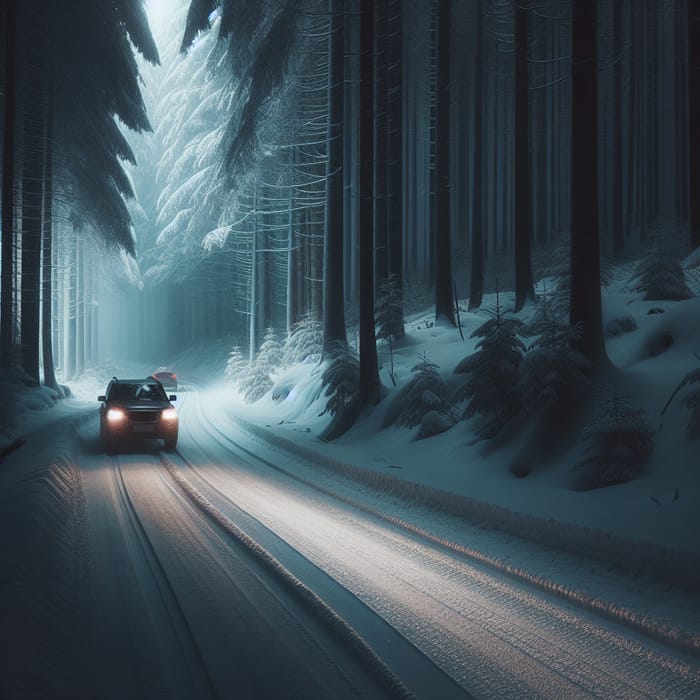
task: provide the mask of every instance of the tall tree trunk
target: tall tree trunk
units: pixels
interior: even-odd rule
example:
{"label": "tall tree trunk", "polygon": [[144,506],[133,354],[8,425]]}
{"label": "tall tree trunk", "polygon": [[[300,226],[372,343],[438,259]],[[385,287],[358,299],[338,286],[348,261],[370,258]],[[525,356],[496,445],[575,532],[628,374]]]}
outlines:
{"label": "tall tree trunk", "polygon": [[37,66],[28,65],[27,70],[26,93],[22,127],[24,137],[22,179],[22,235],[21,258],[21,336],[23,368],[33,382],[39,384],[40,303],[41,241],[42,219],[42,180],[45,112],[39,84],[39,71]]}
{"label": "tall tree trunk", "polygon": [[43,192],[42,268],[42,349],[44,384],[58,391],[58,385],[55,374],[53,351],[52,318],[53,298],[52,290],[53,204],[53,154],[52,113],[53,103],[51,97],[51,85],[48,89],[44,155]]}
{"label": "tall tree trunk", "polygon": [[259,251],[260,263],[260,297],[259,310],[260,326],[263,337],[272,324],[272,281],[271,279],[272,255],[270,251],[270,243],[268,233],[268,222],[263,219],[259,233],[260,253]]}
{"label": "tall tree trunk", "polygon": [[254,363],[258,347],[258,327],[259,305],[259,290],[258,269],[259,265],[258,254],[258,203],[256,195],[254,191],[253,202],[254,211],[253,218],[251,269],[249,336],[249,363],[252,367]]}
{"label": "tall tree trunk", "polygon": [[571,264],[571,289],[570,320],[572,325],[581,324],[581,337],[576,343],[577,349],[597,367],[608,363],[603,334],[600,283],[600,267],[598,221],[597,128],[597,0],[573,0],[573,20],[572,87],[573,91],[572,140],[573,144]]}
{"label": "tall tree trunk", "polygon": [[84,373],[85,366],[84,342],[85,330],[85,294],[84,249],[85,243],[82,238],[76,237],[75,280],[75,315],[76,319],[75,324],[75,374],[77,378]]}
{"label": "tall tree trunk", "polygon": [[374,3],[375,19],[374,68],[374,166],[373,183],[374,187],[373,224],[374,235],[375,283],[376,288],[387,279],[388,272],[387,199],[387,145],[387,128],[388,124],[387,109],[388,47],[387,36],[387,0],[378,0]]}
{"label": "tall tree trunk", "polygon": [[483,241],[484,217],[483,194],[483,166],[484,140],[483,117],[484,102],[483,75],[482,0],[477,0],[475,9],[476,15],[475,58],[474,66],[475,76],[474,99],[474,119],[473,142],[474,161],[473,168],[473,203],[471,217],[471,264],[469,309],[472,310],[480,307],[482,303],[484,282],[484,250]]}
{"label": "tall tree trunk", "polygon": [[402,159],[403,127],[402,129],[403,108],[402,13],[402,0],[392,0],[388,3],[387,42],[388,58],[387,93],[387,123],[388,127],[387,140],[387,253],[388,274],[399,292],[399,303],[392,305],[390,326],[392,335],[397,339],[404,337],[404,325],[402,296],[403,280],[403,196]]}
{"label": "tall tree trunk", "polygon": [[360,278],[359,295],[359,345],[360,363],[359,400],[361,404],[376,404],[380,397],[374,314],[373,235],[373,69],[374,13],[372,0],[361,0],[360,17],[360,122],[359,129],[360,163],[359,183],[360,199],[359,224],[360,248],[359,271]]}
{"label": "tall tree trunk", "polygon": [[15,176],[14,172],[15,158],[15,136],[16,72],[15,58],[16,54],[16,0],[6,0],[3,4],[3,42],[5,46],[4,107],[2,201],[1,280],[0,300],[0,362],[5,370],[10,366],[13,342],[13,302],[14,256],[13,252],[15,220],[14,194]]}
{"label": "tall tree trunk", "polygon": [[435,320],[442,318],[455,325],[453,300],[451,257],[450,207],[450,183],[449,179],[450,137],[449,117],[450,113],[450,0],[439,0],[437,11],[437,57],[436,132],[436,199],[435,264]]}
{"label": "tall tree trunk", "polygon": [[329,109],[327,127],[327,143],[326,202],[324,244],[323,294],[323,354],[331,353],[339,343],[346,343],[343,289],[343,152],[343,109],[344,75],[343,6],[341,0],[329,0],[330,30],[328,41],[329,64],[328,73],[328,99]]}
{"label": "tall tree trunk", "polygon": [[622,55],[624,50],[623,35],[623,0],[614,0],[614,31],[615,65],[614,107],[613,170],[613,192],[612,203],[613,217],[612,221],[613,253],[614,257],[620,258],[624,252],[623,191],[623,124],[622,96],[624,88],[623,83],[623,66]]}
{"label": "tall tree trunk", "polygon": [[[287,335],[291,334],[294,326],[298,321],[298,304],[296,278],[296,268],[299,263],[296,247],[296,239],[294,229],[294,202],[293,189],[290,185],[288,193],[287,236],[288,253],[287,258],[286,301],[286,325]],[[291,155],[290,157],[292,166],[294,162],[293,155],[293,149],[290,149]]]}
{"label": "tall tree trunk", "polygon": [[531,170],[529,138],[529,84],[527,8],[522,2],[515,1],[515,112],[516,116],[515,139],[515,311],[521,310],[527,300],[531,300],[535,298],[531,265],[532,205]]}
{"label": "tall tree trunk", "polygon": [[700,246],[700,0],[688,0],[689,63],[688,76],[688,89],[689,111],[688,123],[689,129],[689,203],[691,243],[692,250]]}

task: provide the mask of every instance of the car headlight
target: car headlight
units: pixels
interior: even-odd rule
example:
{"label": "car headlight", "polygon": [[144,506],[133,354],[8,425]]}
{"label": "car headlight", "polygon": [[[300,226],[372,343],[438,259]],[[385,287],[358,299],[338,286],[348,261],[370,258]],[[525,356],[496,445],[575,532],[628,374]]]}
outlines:
{"label": "car headlight", "polygon": [[123,410],[119,409],[112,408],[107,411],[106,417],[109,422],[121,422],[126,418],[126,414]]}
{"label": "car headlight", "polygon": [[166,421],[172,421],[177,420],[177,414],[174,408],[170,407],[162,411],[161,418]]}

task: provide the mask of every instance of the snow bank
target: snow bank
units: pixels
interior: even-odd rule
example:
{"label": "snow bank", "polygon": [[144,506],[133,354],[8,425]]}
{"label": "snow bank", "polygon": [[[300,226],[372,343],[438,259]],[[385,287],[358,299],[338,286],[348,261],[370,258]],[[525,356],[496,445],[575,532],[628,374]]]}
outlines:
{"label": "snow bank", "polygon": [[0,625],[3,649],[0,653],[0,697],[45,698],[82,697],[87,695],[83,687],[86,622],[80,607],[85,573],[86,551],[83,537],[84,499],[80,472],[72,456],[73,431],[71,419],[64,419],[37,434],[36,439],[24,445],[0,462],[0,560],[3,564],[0,579]]}

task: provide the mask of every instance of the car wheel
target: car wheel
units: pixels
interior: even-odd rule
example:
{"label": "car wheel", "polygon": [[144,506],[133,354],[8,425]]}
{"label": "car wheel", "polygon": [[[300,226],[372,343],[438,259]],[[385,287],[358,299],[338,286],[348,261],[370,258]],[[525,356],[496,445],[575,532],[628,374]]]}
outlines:
{"label": "car wheel", "polygon": [[166,438],[164,440],[164,448],[166,452],[173,452],[176,448],[177,440],[177,436]]}

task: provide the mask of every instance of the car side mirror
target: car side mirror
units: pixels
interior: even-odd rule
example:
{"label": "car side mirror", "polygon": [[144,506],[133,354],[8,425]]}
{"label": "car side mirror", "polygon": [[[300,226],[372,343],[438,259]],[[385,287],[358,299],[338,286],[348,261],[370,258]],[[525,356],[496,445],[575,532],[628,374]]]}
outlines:
{"label": "car side mirror", "polygon": [[101,402],[106,402],[106,397],[105,395],[101,395],[97,397],[97,400]]}
{"label": "car side mirror", "polygon": [[168,398],[169,401],[175,401],[177,398],[177,396],[173,394],[174,395],[170,395]]}

